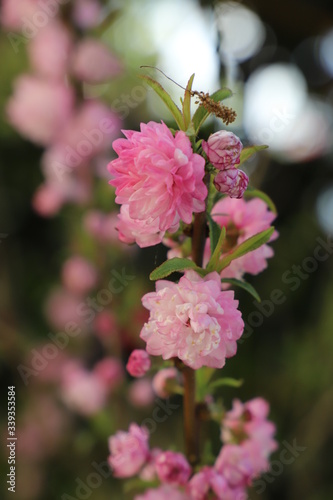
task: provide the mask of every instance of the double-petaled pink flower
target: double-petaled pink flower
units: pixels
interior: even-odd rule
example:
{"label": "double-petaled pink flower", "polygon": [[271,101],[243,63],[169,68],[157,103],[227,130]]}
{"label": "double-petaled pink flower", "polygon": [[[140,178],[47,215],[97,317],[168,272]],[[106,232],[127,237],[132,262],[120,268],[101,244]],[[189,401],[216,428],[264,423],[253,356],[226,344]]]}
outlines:
{"label": "double-petaled pink flower", "polygon": [[110,454],[108,460],[109,464],[113,471],[115,477],[130,477],[137,474],[148,460],[150,455],[148,443],[149,435],[148,431],[144,428],[140,427],[136,424],[132,423],[129,428],[129,432],[119,431],[113,436],[109,437],[109,444]]}
{"label": "double-petaled pink flower", "polygon": [[126,367],[127,371],[134,377],[141,377],[145,375],[151,366],[151,362],[150,358],[148,354],[145,350],[140,349],[136,349],[132,351],[132,352],[128,360]]}
{"label": "double-petaled pink flower", "polygon": [[140,221],[142,235],[148,233],[149,237],[147,242],[133,234],[133,237],[141,247],[151,245],[152,229],[157,239],[161,241],[165,231],[174,231],[178,228],[180,220],[188,224],[192,222],[192,214],[204,211],[205,207],[204,201],[207,195],[207,189],[203,181],[205,161],[203,157],[193,152],[189,139],[183,131],[177,131],[174,137],[168,127],[163,123],[149,122],[140,126],[140,132],[128,130],[123,132],[127,139],[114,140],[113,147],[119,157],[109,164],[108,168],[113,177],[109,183],[116,187],[116,202],[128,207],[127,215],[131,220]]}
{"label": "double-petaled pink flower", "polygon": [[205,366],[220,368],[224,366],[226,358],[233,356],[236,352],[237,346],[236,342],[242,334],[244,325],[240,312],[237,308],[238,302],[234,300],[234,291],[221,291],[220,277],[215,271],[203,278],[193,271],[187,271],[177,284],[163,280],[156,282],[156,292],[146,294],[142,300],[143,305],[150,310],[150,318],[143,328],[140,335],[147,344],[147,353],[154,355],[162,355],[163,359],[178,357],[187,365],[195,369]]}

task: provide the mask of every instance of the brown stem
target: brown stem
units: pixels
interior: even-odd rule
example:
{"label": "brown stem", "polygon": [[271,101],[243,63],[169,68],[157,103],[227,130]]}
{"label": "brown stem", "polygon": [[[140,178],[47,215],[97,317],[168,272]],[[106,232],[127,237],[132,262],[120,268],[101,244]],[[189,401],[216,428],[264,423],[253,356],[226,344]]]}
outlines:
{"label": "brown stem", "polygon": [[[184,425],[185,443],[186,455],[191,465],[195,465],[200,461],[199,454],[199,430],[198,425],[199,423],[196,414],[196,404],[195,397],[196,393],[195,372],[192,368],[184,365],[182,370],[184,379]],[[195,215],[192,240],[192,259],[198,266],[202,266],[204,250],[206,238],[206,211]],[[209,174],[207,174],[204,180],[207,186],[209,180]]]}

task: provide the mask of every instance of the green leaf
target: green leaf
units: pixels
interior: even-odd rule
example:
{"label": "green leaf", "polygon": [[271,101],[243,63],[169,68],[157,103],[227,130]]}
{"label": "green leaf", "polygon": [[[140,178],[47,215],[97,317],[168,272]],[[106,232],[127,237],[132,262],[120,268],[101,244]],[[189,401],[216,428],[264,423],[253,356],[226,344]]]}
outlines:
{"label": "green leaf", "polygon": [[222,258],[218,266],[217,271],[220,272],[230,264],[230,262],[258,248],[269,241],[270,238],[273,233],[275,228],[271,227],[249,238],[236,247],[228,254]]}
{"label": "green leaf", "polygon": [[[194,128],[197,134],[200,128],[208,117],[210,113],[202,104],[197,109],[193,116],[193,122]],[[233,93],[230,89],[226,88],[222,88],[215,92],[209,97],[215,102],[219,102],[233,95]]]}
{"label": "green leaf", "polygon": [[184,258],[179,258],[175,257],[177,258],[170,259],[164,262],[158,267],[151,272],[149,278],[153,281],[164,278],[168,276],[174,272],[180,272],[186,269],[193,269],[201,275],[203,270],[199,267],[191,260]]}
{"label": "green leaf", "polygon": [[246,161],[252,156],[257,153],[257,152],[268,148],[268,146],[266,145],[254,145],[252,146],[243,148],[241,153],[240,156],[240,162],[237,164],[236,165],[237,168]]}
{"label": "green leaf", "polygon": [[188,129],[191,122],[191,93],[193,81],[195,74],[192,74],[189,80],[185,91],[183,103],[183,115],[184,119],[185,129],[186,131]]}
{"label": "green leaf", "polygon": [[277,210],[275,205],[271,198],[265,193],[263,191],[249,187],[248,187],[244,194],[244,197],[249,198],[259,198],[263,200],[274,214],[277,214]]}
{"label": "green leaf", "polygon": [[148,85],[156,92],[166,105],[173,116],[180,130],[185,130],[183,118],[182,114],[180,110],[166,91],[159,83],[150,77],[146,75],[138,75],[141,79],[145,80]]}
{"label": "green leaf", "polygon": [[228,386],[238,388],[243,384],[243,380],[241,379],[239,380],[231,378],[220,378],[210,383],[207,389],[210,391],[213,389],[223,386]]}
{"label": "green leaf", "polygon": [[218,243],[221,233],[221,226],[215,222],[209,213],[207,213],[208,222],[209,226],[209,231],[210,245],[211,253],[212,255]]}
{"label": "green leaf", "polygon": [[207,267],[207,271],[213,271],[217,269],[218,265],[219,258],[221,253],[222,246],[225,239],[226,233],[226,228],[222,227],[218,241],[209,261]]}
{"label": "green leaf", "polygon": [[223,283],[228,283],[232,285],[233,286],[237,286],[243,289],[249,293],[251,295],[259,302],[261,302],[260,296],[252,285],[244,281],[232,278],[224,278],[220,280]]}

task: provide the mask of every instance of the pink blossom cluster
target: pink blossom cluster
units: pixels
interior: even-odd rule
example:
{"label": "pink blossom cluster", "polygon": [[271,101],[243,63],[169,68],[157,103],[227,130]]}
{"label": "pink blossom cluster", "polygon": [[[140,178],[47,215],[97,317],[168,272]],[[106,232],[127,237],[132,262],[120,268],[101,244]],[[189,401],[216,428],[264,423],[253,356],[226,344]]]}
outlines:
{"label": "pink blossom cluster", "polygon": [[207,156],[209,161],[218,171],[214,179],[214,185],[219,192],[226,194],[232,198],[241,198],[246,190],[249,180],[247,175],[241,170],[236,167],[240,160],[240,156],[243,146],[240,140],[236,135],[229,131],[221,130],[209,136],[208,141],[202,141],[202,147]]}
{"label": "pink blossom cluster", "polygon": [[75,0],[70,7],[66,6],[66,15],[74,25],[72,30],[69,23],[63,21],[61,2],[53,2],[52,12],[48,10],[48,4],[35,0],[3,0],[1,10],[1,22],[5,29],[12,30],[21,34],[9,33],[15,51],[25,48],[14,41],[24,39],[30,61],[31,71],[18,77],[14,84],[13,94],[8,101],[6,110],[9,122],[26,138],[46,149],[42,159],[42,165],[45,181],[37,190],[33,199],[33,206],[42,216],[50,216],[56,214],[65,202],[85,203],[90,199],[94,172],[99,157],[104,157],[110,149],[110,145],[119,132],[120,120],[114,112],[97,99],[84,100],[76,95],[74,84],[96,84],[104,82],[120,74],[123,66],[107,45],[93,38],[76,35],[74,26],[82,30],[92,27],[101,19],[102,7],[98,0]]}
{"label": "pink blossom cluster", "polygon": [[237,309],[238,303],[234,298],[234,291],[221,291],[220,277],[215,271],[202,278],[194,271],[190,270],[185,272],[178,284],[164,280],[156,281],[156,292],[147,293],[142,299],[142,303],[150,312],[149,320],[143,327],[140,336],[147,344],[146,348],[148,353],[155,356],[160,355],[166,360],[176,356],[187,365],[195,369],[205,366],[220,368],[224,366],[226,358],[235,355],[237,348],[237,340],[241,337],[244,326],[240,311]]}
{"label": "pink blossom cluster", "polygon": [[149,435],[147,430],[134,424],[130,425],[129,432],[120,431],[109,439],[109,446],[110,452],[109,463],[116,477],[128,478],[138,474],[145,481],[159,480],[162,485],[155,489],[148,489],[144,494],[136,496],[134,500],[166,499],[168,494],[181,500],[206,500],[210,498],[225,500],[247,500],[247,489],[260,474],[268,470],[269,466],[268,459],[271,453],[276,450],[277,444],[273,437],[275,432],[275,427],[267,418],[269,407],[266,401],[261,398],[256,398],[243,404],[239,400],[234,401],[232,410],[226,413],[222,423],[222,440],[224,444],[213,466],[203,466],[195,475],[183,454],[171,451],[163,451],[157,448],[150,450],[148,442]]}
{"label": "pink blossom cluster", "polygon": [[109,396],[119,387],[124,378],[124,372],[122,364],[118,359],[111,357],[107,357],[95,364],[92,370],[88,370],[82,366],[80,362],[73,360],[68,361],[63,367],[60,378],[60,391],[61,397],[68,407],[80,414],[87,416],[93,415],[102,409],[105,405]]}
{"label": "pink blossom cluster", "polygon": [[114,141],[113,147],[118,157],[109,164],[108,169],[113,177],[109,183],[116,187],[116,202],[122,205],[118,223],[119,239],[130,244],[136,242],[141,248],[161,242],[166,231],[175,231],[179,226],[179,222],[191,223],[193,214],[204,211],[205,207],[204,201],[207,195],[207,189],[203,181],[205,162],[203,157],[193,152],[190,140],[183,131],[177,131],[174,136],[164,123],[149,122],[148,124],[141,123],[139,132],[128,130],[122,131],[126,138]]}

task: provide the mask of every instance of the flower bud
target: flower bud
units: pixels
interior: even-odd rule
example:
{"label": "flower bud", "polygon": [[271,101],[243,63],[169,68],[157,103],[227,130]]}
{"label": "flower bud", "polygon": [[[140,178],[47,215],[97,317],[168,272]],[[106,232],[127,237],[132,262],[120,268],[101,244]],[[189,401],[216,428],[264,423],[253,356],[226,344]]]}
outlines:
{"label": "flower bud", "polygon": [[228,168],[228,169],[218,172],[214,180],[214,184],[216,188],[219,192],[224,193],[233,198],[242,198],[243,195],[247,187],[249,180],[248,176],[243,171],[236,168]]}
{"label": "flower bud", "polygon": [[208,158],[215,168],[219,170],[223,170],[240,162],[240,156],[243,146],[240,140],[236,135],[228,131],[222,130],[210,135],[207,142],[202,140],[202,147]]}
{"label": "flower bud", "polygon": [[135,349],[131,354],[128,360],[126,367],[127,371],[134,377],[140,377],[144,376],[146,372],[150,369],[151,363],[150,358],[148,354],[145,350],[139,349]]}

